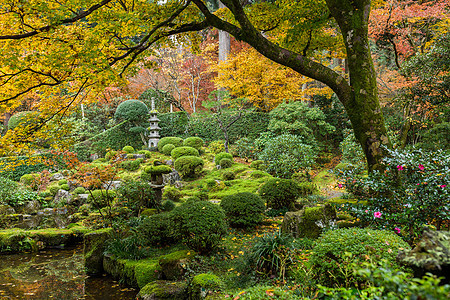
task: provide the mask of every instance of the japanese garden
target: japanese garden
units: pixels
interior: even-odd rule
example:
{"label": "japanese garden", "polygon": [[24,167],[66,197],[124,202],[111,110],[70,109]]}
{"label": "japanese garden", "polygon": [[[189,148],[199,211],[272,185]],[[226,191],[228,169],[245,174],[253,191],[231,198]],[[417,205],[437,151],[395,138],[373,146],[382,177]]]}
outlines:
{"label": "japanese garden", "polygon": [[1,0],[0,13],[0,299],[235,299],[450,299],[450,3],[445,0],[159,0]]}

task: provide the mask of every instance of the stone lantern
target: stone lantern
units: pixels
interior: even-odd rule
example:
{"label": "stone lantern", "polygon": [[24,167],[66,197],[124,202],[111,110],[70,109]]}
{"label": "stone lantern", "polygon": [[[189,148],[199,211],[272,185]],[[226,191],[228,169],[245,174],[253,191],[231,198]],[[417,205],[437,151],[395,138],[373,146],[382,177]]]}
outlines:
{"label": "stone lantern", "polygon": [[155,108],[154,98],[152,98],[151,102],[151,106],[150,117],[149,122],[150,124],[148,128],[148,134],[149,138],[148,145],[149,148],[156,148],[160,138],[159,131],[162,129],[158,126],[158,122],[160,121],[157,117],[157,111]]}

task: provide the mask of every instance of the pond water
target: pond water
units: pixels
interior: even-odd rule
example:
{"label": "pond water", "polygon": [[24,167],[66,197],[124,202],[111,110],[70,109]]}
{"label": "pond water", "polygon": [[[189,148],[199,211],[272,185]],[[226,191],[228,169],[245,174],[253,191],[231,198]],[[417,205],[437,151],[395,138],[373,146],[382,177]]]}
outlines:
{"label": "pond water", "polygon": [[44,299],[73,300],[78,299],[95,300],[122,299],[120,300],[136,299],[137,290],[123,286],[109,276],[95,277],[90,277],[85,274],[84,269],[83,252],[82,245],[75,248],[65,249],[53,249],[37,253],[4,255],[0,255],[0,300],[13,299]]}

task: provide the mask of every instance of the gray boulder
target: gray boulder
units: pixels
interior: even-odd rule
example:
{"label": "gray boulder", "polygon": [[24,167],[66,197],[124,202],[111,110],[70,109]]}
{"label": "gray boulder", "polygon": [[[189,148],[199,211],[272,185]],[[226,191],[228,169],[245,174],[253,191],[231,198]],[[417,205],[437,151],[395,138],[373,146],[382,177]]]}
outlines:
{"label": "gray boulder", "polygon": [[5,205],[0,205],[0,215],[5,215],[14,214],[16,213],[13,207],[12,207],[8,205],[4,204]]}
{"label": "gray boulder", "polygon": [[60,206],[71,203],[73,198],[73,195],[68,192],[68,191],[60,189],[55,196],[53,202],[52,201],[53,206]]}
{"label": "gray boulder", "polygon": [[31,215],[32,214],[36,214],[39,210],[41,207],[41,205],[39,201],[37,200],[32,200],[27,202],[23,209],[23,214],[27,214]]}

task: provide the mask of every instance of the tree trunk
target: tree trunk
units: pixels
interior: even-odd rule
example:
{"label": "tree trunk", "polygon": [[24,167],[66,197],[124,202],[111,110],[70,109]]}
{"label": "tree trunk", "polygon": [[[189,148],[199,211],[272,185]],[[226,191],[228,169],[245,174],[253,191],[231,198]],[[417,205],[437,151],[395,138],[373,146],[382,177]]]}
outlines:
{"label": "tree trunk", "polygon": [[345,108],[350,119],[357,139],[361,144],[367,160],[369,171],[383,168],[380,164],[383,157],[387,155],[385,148],[391,146],[387,133],[383,116],[378,98],[376,75],[371,56],[368,37],[368,22],[370,11],[370,0],[361,0],[357,1],[327,0],[327,3],[333,16],[336,20],[342,32],[347,52],[348,63],[351,91],[351,97],[343,102]]}

